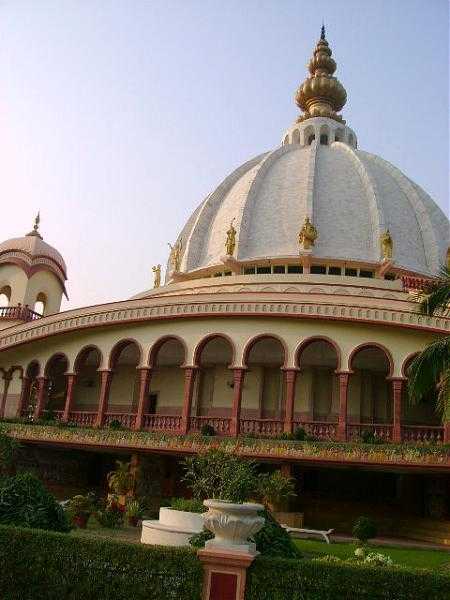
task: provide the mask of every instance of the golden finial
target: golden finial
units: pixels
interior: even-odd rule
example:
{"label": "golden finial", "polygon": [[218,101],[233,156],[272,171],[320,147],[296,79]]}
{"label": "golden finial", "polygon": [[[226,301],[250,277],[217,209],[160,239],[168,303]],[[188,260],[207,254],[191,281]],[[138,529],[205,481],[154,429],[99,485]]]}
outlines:
{"label": "golden finial", "polygon": [[160,287],[161,281],[161,265],[159,264],[152,267],[152,270],[154,274],[154,286],[152,287],[156,288]]}
{"label": "golden finial", "polygon": [[393,239],[388,228],[385,232],[380,235],[380,243],[382,256],[383,260],[391,260],[393,255]]}
{"label": "golden finial", "polygon": [[446,259],[447,270],[450,271],[450,245],[447,250]]}
{"label": "golden finial", "polygon": [[34,220],[33,230],[26,235],[29,236],[36,236],[41,238],[42,240],[42,237],[39,231],[40,219],[40,212],[39,210]]}
{"label": "golden finial", "polygon": [[318,236],[318,232],[315,226],[310,221],[309,217],[306,217],[304,224],[302,228],[299,233],[298,239],[300,250],[309,250],[315,245],[315,241]]}
{"label": "golden finial", "polygon": [[233,256],[236,244],[236,230],[233,225],[235,219],[234,217],[230,223],[230,226],[227,232],[227,236],[226,240],[225,245],[226,254],[229,256]]}
{"label": "golden finial", "polygon": [[346,90],[339,81],[333,74],[336,69],[336,62],[331,58],[332,52],[326,39],[325,34],[325,26],[323,23],[320,38],[316,45],[313,55],[309,63],[308,68],[310,74],[297,90],[295,98],[297,104],[304,114],[299,117],[298,121],[303,121],[310,118],[317,117],[328,117],[340,122],[345,123],[342,118],[337,112],[341,110],[345,104],[347,99]]}

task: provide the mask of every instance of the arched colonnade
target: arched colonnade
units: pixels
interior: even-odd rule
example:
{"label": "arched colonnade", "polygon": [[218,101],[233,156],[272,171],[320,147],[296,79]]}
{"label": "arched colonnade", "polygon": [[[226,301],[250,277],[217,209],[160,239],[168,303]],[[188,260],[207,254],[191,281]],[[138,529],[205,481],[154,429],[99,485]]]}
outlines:
{"label": "arched colonnade", "polygon": [[325,337],[314,337],[301,341],[295,350],[294,366],[287,366],[287,347],[282,339],[270,334],[253,337],[245,346],[240,357],[236,356],[235,344],[225,333],[208,335],[194,348],[192,364],[187,364],[187,345],[183,339],[170,335],[157,340],[146,357],[137,340],[124,339],[115,344],[106,356],[94,345],[82,347],[72,364],[63,353],[54,354],[43,366],[33,360],[24,369],[18,414],[40,417],[46,412],[63,421],[92,426],[110,426],[115,421],[128,428],[183,433],[201,430],[203,425],[211,425],[217,434],[228,435],[249,434],[275,436],[302,426],[314,438],[344,440],[359,439],[369,432],[386,441],[419,440],[444,441],[445,429],[430,410],[431,403],[412,409],[408,408],[406,388],[407,371],[412,355],[403,362],[400,376],[394,377],[394,364],[389,349],[372,342],[355,347],[344,364],[341,351],[337,343]]}

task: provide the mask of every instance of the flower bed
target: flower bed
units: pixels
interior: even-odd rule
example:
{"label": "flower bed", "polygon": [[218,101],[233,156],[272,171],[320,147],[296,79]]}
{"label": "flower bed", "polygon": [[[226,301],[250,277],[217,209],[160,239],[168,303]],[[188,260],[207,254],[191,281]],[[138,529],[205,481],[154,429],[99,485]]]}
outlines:
{"label": "flower bed", "polygon": [[399,464],[407,466],[420,466],[427,465],[441,467],[450,467],[450,445],[416,444],[407,443],[399,444],[367,444],[355,442],[342,443],[336,442],[315,442],[249,438],[225,438],[202,436],[198,434],[185,436],[139,431],[103,429],[80,427],[66,427],[59,425],[30,424],[3,422],[0,429],[15,438],[25,441],[37,441],[80,446],[85,445],[102,446],[106,448],[122,448],[137,450],[171,451],[181,453],[195,453],[205,451],[211,448],[218,448],[244,456],[256,458],[277,458],[303,461],[344,462],[383,464]]}

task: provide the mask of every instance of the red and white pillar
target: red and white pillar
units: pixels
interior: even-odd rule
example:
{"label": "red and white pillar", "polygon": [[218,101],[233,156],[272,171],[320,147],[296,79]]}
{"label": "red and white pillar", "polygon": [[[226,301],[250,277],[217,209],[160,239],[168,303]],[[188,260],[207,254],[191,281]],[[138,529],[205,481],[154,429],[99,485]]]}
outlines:
{"label": "red and white pillar", "polygon": [[3,419],[4,417],[5,410],[9,387],[12,377],[12,376],[9,372],[5,372],[3,376],[4,383],[3,392],[1,397],[0,406],[0,418]]}
{"label": "red and white pillar", "polygon": [[294,368],[284,369],[285,377],[285,387],[286,399],[285,404],[284,427],[284,432],[288,433],[292,433],[293,429],[295,394],[296,379],[297,377],[298,369]]}
{"label": "red and white pillar", "polygon": [[230,430],[230,434],[233,436],[238,436],[240,432],[240,421],[242,397],[242,392],[245,374],[246,369],[242,367],[238,367],[233,369],[234,392],[233,399],[231,423]]}
{"label": "red and white pillar", "polygon": [[70,414],[72,407],[74,387],[76,380],[76,373],[67,373],[66,376],[67,383],[66,388],[66,394],[65,405],[62,419],[65,423],[70,420]]}
{"label": "red and white pillar", "polygon": [[100,392],[98,410],[95,426],[100,427],[103,425],[104,415],[107,409],[109,400],[109,394],[113,373],[111,369],[100,370]]}
{"label": "red and white pillar", "polygon": [[151,380],[152,372],[151,367],[139,367],[139,394],[138,407],[135,422],[134,429],[138,430],[142,428],[145,414],[148,409],[147,403],[148,401],[148,394]]}
{"label": "red and white pillar", "polygon": [[392,441],[397,443],[401,442],[402,435],[401,428],[402,400],[402,395],[405,382],[404,378],[394,378],[390,381],[392,381],[393,414],[393,426]]}
{"label": "red and white pillar", "polygon": [[189,430],[193,395],[195,382],[196,377],[198,369],[197,367],[185,367],[184,393],[182,414],[181,433],[187,434]]}
{"label": "red and white pillar", "polygon": [[37,384],[37,401],[34,413],[34,418],[38,419],[41,417],[45,407],[47,393],[48,391],[49,380],[46,376],[41,376],[36,378]]}
{"label": "red and white pillar", "polygon": [[348,394],[349,380],[351,373],[349,372],[338,372],[339,382],[339,412],[338,429],[337,436],[339,441],[347,441],[347,416]]}

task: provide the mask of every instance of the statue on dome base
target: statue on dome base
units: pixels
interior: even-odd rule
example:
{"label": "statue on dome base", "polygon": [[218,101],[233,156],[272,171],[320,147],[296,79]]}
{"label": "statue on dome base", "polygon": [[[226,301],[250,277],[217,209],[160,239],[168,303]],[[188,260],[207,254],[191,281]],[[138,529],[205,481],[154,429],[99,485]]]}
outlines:
{"label": "statue on dome base", "polygon": [[179,272],[181,267],[182,249],[183,246],[182,241],[182,237],[172,246],[169,242],[168,244],[170,251],[170,258],[169,256],[170,263],[174,272]]}
{"label": "statue on dome base", "polygon": [[236,244],[236,230],[233,225],[233,223],[235,219],[233,218],[230,224],[230,226],[227,232],[227,236],[225,244],[225,247],[227,256],[233,256]]}
{"label": "statue on dome base", "polygon": [[448,271],[450,271],[450,245],[447,250],[446,259],[446,266]]}
{"label": "statue on dome base", "polygon": [[393,239],[388,228],[385,232],[380,235],[380,243],[382,256],[383,260],[391,260],[393,256]]}
{"label": "statue on dome base", "polygon": [[300,250],[309,250],[315,245],[315,241],[318,237],[318,233],[316,228],[310,221],[309,217],[306,217],[304,224],[300,232],[298,237],[298,241],[300,246]]}
{"label": "statue on dome base", "polygon": [[157,265],[152,267],[152,270],[154,274],[154,283],[153,287],[156,288],[160,287],[161,281],[161,265],[159,264]]}

